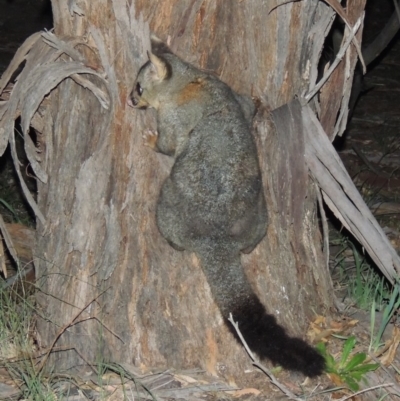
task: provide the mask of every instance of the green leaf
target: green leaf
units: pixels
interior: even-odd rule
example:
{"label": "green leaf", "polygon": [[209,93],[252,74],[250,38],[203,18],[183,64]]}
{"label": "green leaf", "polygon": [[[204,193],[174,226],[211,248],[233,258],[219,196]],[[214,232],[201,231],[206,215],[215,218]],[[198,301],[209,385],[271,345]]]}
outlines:
{"label": "green leaf", "polygon": [[356,342],[356,338],[354,336],[350,336],[345,342],[343,346],[343,350],[341,359],[339,365],[339,369],[343,369],[344,365],[348,358],[350,354],[350,353],[354,347]]}
{"label": "green leaf", "polygon": [[378,366],[379,368],[379,364],[367,364],[358,367],[354,369],[346,374],[347,375],[353,379],[358,381],[359,382],[360,380],[365,379],[364,375],[370,371],[375,370]]}
{"label": "green leaf", "polygon": [[327,355],[326,344],[322,342],[321,342],[317,344],[315,348],[316,348],[318,352],[324,356],[326,356]]}
{"label": "green leaf", "polygon": [[362,379],[366,372],[361,372],[353,371],[348,374],[349,376],[350,377],[358,382]]}
{"label": "green leaf", "polygon": [[326,372],[331,373],[337,373],[337,369],[335,365],[335,361],[333,356],[331,354],[327,354],[325,358],[326,362]]}
{"label": "green leaf", "polygon": [[351,371],[354,372],[361,372],[364,374],[370,371],[374,371],[375,370],[381,365],[377,363],[373,363],[375,364],[366,364],[356,367]]}
{"label": "green leaf", "polygon": [[366,354],[364,353],[356,353],[346,365],[343,369],[343,371],[347,372],[353,370],[357,365],[361,365],[365,360],[366,358]]}
{"label": "green leaf", "polygon": [[347,377],[347,375],[344,379],[345,383],[349,386],[350,389],[354,391],[358,391],[359,390],[359,386],[357,382],[353,379],[351,377]]}

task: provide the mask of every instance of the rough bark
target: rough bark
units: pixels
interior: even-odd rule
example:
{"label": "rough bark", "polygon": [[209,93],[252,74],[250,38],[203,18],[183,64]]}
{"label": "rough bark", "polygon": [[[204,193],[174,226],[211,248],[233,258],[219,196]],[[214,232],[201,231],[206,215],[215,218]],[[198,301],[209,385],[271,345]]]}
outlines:
{"label": "rough bark", "polygon": [[[138,1],[134,5],[121,0],[73,3],[53,0],[55,34],[62,41],[49,47],[61,48],[65,42],[75,49],[64,60],[79,59],[100,76],[73,75],[60,83],[39,110],[42,154],[41,168],[49,178],[38,186],[38,204],[46,222],[38,222],[36,256],[37,273],[42,292],[39,298],[43,316],[38,325],[42,347],[48,347],[63,329],[55,345],[62,351],[52,355],[58,369],[68,369],[99,358],[130,363],[143,367],[202,367],[212,373],[240,378],[244,367],[251,366],[245,352],[228,332],[212,299],[207,283],[195,255],[174,251],[160,235],[155,224],[154,213],[159,189],[171,166],[171,161],[143,146],[141,140],[143,129],[156,127],[152,113],[127,110],[126,99],[139,67],[144,62],[149,43],[148,21],[152,30],[163,39],[171,42],[171,49],[186,60],[213,72],[239,92],[257,97],[271,109],[281,106],[309,89],[315,82],[318,57],[322,49],[321,33],[326,34],[334,14],[326,4],[317,0],[288,3],[277,7],[274,1],[217,2],[213,1]],[[242,258],[248,277],[262,302],[292,334],[304,335],[308,322],[316,312],[326,313],[332,302],[331,284],[323,253],[317,215],[316,188],[310,180],[304,161],[304,141],[301,129],[284,120],[277,110],[273,123],[263,105],[256,118],[255,131],[269,212],[268,232],[261,244],[250,254]],[[99,102],[103,97],[86,88],[89,82],[98,86],[110,101]],[[41,41],[35,48],[35,54],[49,51]]]}

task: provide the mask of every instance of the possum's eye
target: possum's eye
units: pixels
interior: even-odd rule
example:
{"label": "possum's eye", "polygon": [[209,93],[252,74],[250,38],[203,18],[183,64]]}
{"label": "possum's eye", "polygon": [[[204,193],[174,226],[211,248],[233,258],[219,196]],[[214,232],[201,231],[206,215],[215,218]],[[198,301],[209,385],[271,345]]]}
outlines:
{"label": "possum's eye", "polygon": [[141,83],[137,83],[136,88],[136,92],[141,96],[143,92],[143,89],[140,84]]}

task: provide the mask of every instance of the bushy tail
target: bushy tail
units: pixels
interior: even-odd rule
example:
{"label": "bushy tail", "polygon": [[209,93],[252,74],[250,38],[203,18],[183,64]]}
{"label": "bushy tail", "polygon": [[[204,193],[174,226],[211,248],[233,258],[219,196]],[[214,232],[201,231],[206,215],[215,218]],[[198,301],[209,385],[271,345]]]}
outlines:
{"label": "bushy tail", "polygon": [[214,298],[229,328],[238,340],[234,327],[227,320],[232,312],[233,319],[239,323],[239,328],[250,349],[258,354],[261,359],[267,358],[286,369],[299,371],[310,377],[316,376],[322,373],[325,364],[324,359],[314,348],[301,339],[288,336],[283,327],[278,324],[273,316],[268,314],[249,284],[242,268],[239,252],[232,255],[226,248],[212,245],[204,249],[204,243],[199,253],[200,259]]}

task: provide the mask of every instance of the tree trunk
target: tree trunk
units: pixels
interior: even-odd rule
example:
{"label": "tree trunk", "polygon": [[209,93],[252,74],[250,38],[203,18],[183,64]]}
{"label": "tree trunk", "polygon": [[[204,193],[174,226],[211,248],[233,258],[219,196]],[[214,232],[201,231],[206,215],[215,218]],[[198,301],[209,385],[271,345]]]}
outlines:
{"label": "tree trunk", "polygon": [[[183,59],[216,74],[238,92],[260,98],[262,104],[255,120],[255,132],[267,202],[269,222],[266,236],[252,254],[241,257],[249,281],[265,306],[289,332],[303,337],[309,321],[316,312],[326,315],[333,302],[331,283],[323,249],[317,214],[317,189],[309,176],[304,161],[304,142],[301,127],[291,126],[282,111],[276,110],[273,123],[266,107],[274,110],[315,85],[318,56],[323,45],[321,39],[331,26],[333,11],[324,3],[317,0],[288,3],[274,8],[276,1],[155,1],[139,0],[129,6],[125,0],[82,1],[69,9],[64,1],[52,0],[56,36],[70,46],[69,57],[80,60],[99,75],[74,75],[64,80],[52,91],[39,110],[42,154],[42,168],[50,179],[38,185],[38,206],[46,220],[38,223],[36,257],[37,274],[42,292],[38,298],[43,318],[37,323],[42,347],[49,347],[54,340],[61,351],[51,356],[58,369],[68,369],[100,358],[147,367],[201,367],[212,373],[239,379],[250,363],[242,346],[238,344],[222,321],[197,258],[188,252],[177,252],[161,237],[155,223],[155,209],[159,190],[171,167],[171,160],[143,146],[141,138],[144,129],[155,128],[154,113],[127,109],[126,101],[139,68],[146,60],[146,52],[149,48],[149,28],[165,41],[170,41],[172,50]],[[34,49],[38,57],[61,48],[61,42],[50,46],[39,41]],[[87,89],[88,81],[94,83],[110,101]],[[333,93],[342,93],[347,75]],[[355,53],[350,51],[350,70],[354,69]],[[360,13],[365,3],[360,0],[353,7]],[[335,101],[335,116],[343,105]],[[330,107],[324,102],[322,113]],[[329,130],[336,120],[330,120]]]}

